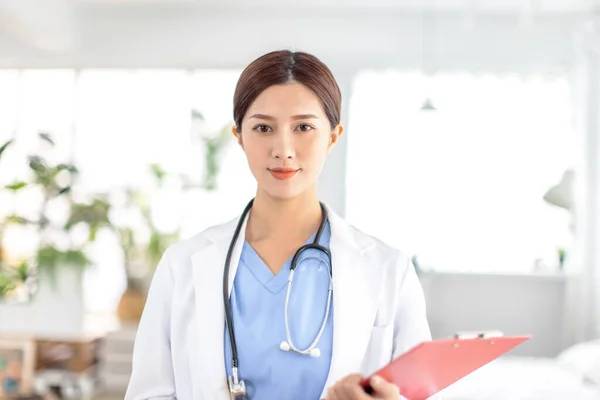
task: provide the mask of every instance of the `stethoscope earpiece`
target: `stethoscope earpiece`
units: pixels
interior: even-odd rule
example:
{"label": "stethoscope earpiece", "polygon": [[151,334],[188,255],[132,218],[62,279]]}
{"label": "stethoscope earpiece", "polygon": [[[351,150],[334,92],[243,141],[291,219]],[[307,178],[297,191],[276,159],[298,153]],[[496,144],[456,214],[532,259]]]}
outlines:
{"label": "stethoscope earpiece", "polygon": [[280,345],[280,349],[283,351],[290,351],[291,348],[290,347],[289,343],[286,341],[282,341]]}
{"label": "stethoscope earpiece", "polygon": [[[321,354],[320,349],[316,348],[312,348],[308,353],[311,357],[315,358],[319,358]],[[287,351],[285,352],[292,350],[291,346],[290,345],[287,341],[282,341],[280,344],[280,349],[283,351]],[[306,352],[299,351],[294,349],[294,351],[295,351],[302,354],[306,354]]]}

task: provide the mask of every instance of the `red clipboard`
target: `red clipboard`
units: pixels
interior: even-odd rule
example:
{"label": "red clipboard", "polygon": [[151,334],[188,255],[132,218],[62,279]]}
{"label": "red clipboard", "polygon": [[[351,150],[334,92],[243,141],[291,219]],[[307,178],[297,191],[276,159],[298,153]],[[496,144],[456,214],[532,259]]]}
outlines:
{"label": "red clipboard", "polygon": [[[446,339],[427,342],[423,342],[394,360],[374,374],[394,383],[399,387],[401,395],[410,400],[425,400],[517,346],[531,338],[531,336],[513,336],[507,337],[460,339]],[[361,383],[367,392],[371,392],[368,377]]]}

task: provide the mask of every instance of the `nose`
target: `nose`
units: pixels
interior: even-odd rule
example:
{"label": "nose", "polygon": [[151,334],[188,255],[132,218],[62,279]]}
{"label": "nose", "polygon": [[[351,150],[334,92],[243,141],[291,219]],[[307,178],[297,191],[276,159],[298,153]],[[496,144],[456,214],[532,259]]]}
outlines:
{"label": "nose", "polygon": [[272,136],[274,140],[272,154],[274,158],[285,159],[293,159],[295,156],[294,142],[293,137],[293,133],[285,131]]}

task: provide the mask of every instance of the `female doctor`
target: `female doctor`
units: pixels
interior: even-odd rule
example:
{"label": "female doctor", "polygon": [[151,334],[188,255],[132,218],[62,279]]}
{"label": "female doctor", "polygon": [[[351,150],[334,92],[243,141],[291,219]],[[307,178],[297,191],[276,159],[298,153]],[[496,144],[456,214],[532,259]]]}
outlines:
{"label": "female doctor", "polygon": [[291,400],[400,399],[397,386],[379,379],[372,380],[373,394],[367,394],[359,383],[362,377],[372,373],[415,345],[431,339],[426,314],[423,292],[412,264],[405,254],[352,227],[318,199],[317,180],[328,154],[343,133],[340,123],[341,92],[328,67],[312,55],[300,52],[276,51],[262,56],[250,64],[239,77],[233,100],[234,126],[232,130],[247,159],[249,167],[257,182],[256,195],[239,217],[172,246],[166,251],[155,272],[135,342],[132,373],[125,400],[224,400],[234,398],[266,400]]}

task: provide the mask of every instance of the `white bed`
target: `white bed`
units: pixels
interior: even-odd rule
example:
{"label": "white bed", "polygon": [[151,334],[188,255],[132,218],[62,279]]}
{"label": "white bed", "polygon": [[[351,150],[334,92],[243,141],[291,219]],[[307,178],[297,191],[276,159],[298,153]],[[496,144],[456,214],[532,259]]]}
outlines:
{"label": "white bed", "polygon": [[483,367],[441,392],[439,396],[435,396],[434,399],[448,400],[600,400],[600,386],[587,382],[582,375],[559,360],[553,359],[514,357],[505,357],[497,360]]}
{"label": "white bed", "polygon": [[596,341],[578,345],[562,353],[556,358],[535,358],[511,356],[502,357],[476,371],[443,391],[431,399],[442,400],[600,400],[600,341]]}

